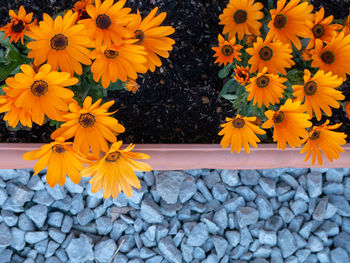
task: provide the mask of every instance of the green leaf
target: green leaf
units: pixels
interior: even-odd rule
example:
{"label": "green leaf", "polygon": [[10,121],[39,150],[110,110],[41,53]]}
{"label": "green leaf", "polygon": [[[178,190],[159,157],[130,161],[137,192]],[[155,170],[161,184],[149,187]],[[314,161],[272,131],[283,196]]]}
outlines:
{"label": "green leaf", "polygon": [[19,64],[17,62],[13,62],[11,63],[6,65],[2,63],[0,65],[0,81],[2,81],[4,80],[12,73],[18,68]]}
{"label": "green leaf", "polygon": [[218,74],[219,78],[223,79],[227,77],[231,71],[231,70],[233,66],[232,64],[230,64],[226,65],[223,69],[220,70]]}
{"label": "green leaf", "polygon": [[124,89],[124,82],[122,82],[122,81],[118,79],[116,82],[111,82],[111,83],[107,89],[112,91],[113,90],[120,90]]}
{"label": "green leaf", "polygon": [[223,95],[236,92],[236,90],[239,88],[240,84],[236,81],[237,80],[231,79],[227,81],[224,85],[219,95],[219,98],[223,97]]}
{"label": "green leaf", "polygon": [[233,101],[238,98],[238,96],[233,94],[225,94],[221,96],[221,97],[231,101]]}
{"label": "green leaf", "polygon": [[90,84],[90,87],[88,91],[87,96],[89,96],[95,101],[106,96],[108,91],[101,86],[97,84]]}

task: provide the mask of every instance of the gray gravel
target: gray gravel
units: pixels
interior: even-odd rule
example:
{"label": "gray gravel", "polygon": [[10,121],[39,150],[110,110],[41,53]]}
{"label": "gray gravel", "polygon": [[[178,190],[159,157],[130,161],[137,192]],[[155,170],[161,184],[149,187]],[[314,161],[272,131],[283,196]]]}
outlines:
{"label": "gray gravel", "polygon": [[81,263],[108,262],[120,244],[124,242],[113,263],[178,263],[183,262],[226,263],[230,262],[237,263],[302,263],[350,263],[350,168],[338,169],[304,169],[284,168],[261,170],[213,170],[205,169],[182,171],[136,173],[141,181],[141,189],[135,189],[131,199],[120,193],[117,199],[104,200],[101,192],[93,195],[85,177],[80,184],[74,185],[68,178],[65,186],[50,188],[47,184],[43,175],[32,176],[32,170],[0,170],[0,263],[14,262],[39,263],[77,262]]}

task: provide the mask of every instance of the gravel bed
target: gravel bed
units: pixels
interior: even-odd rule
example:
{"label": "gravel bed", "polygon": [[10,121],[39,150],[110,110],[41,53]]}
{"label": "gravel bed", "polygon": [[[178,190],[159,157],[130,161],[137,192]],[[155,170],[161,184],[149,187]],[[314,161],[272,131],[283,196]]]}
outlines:
{"label": "gravel bed", "polygon": [[134,191],[132,198],[128,198],[121,194],[115,199],[103,200],[101,192],[92,194],[85,178],[80,184],[75,185],[68,179],[64,187],[50,188],[45,181],[45,175],[32,176],[32,170],[0,170],[0,263],[33,262],[45,262],[49,263],[64,262],[80,263],[89,262],[108,262],[116,250],[120,245],[120,250],[113,263],[179,263],[184,262],[225,263],[229,262],[276,263],[320,262],[343,263],[350,262],[350,168],[338,169],[305,169],[283,168],[264,170],[211,170],[207,169],[180,171],[157,171],[137,174],[141,181],[142,189]]}

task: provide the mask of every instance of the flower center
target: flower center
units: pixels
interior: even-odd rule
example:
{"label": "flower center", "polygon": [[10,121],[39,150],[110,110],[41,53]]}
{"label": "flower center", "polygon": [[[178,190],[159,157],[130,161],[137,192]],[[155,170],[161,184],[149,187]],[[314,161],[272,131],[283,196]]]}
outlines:
{"label": "flower center", "polygon": [[61,34],[56,34],[55,36],[51,38],[51,48],[57,50],[63,50],[67,47],[68,43],[68,38],[64,35],[60,33]]}
{"label": "flower center", "polygon": [[260,88],[264,88],[268,86],[269,84],[269,78],[267,76],[263,75],[259,77],[256,80],[256,85]]}
{"label": "flower center", "polygon": [[120,158],[121,154],[120,152],[111,152],[113,153],[109,153],[105,160],[108,162],[115,162]]}
{"label": "flower center", "polygon": [[241,118],[236,118],[232,121],[232,125],[236,128],[240,129],[244,127],[245,125],[245,121]]}
{"label": "flower center", "polygon": [[304,90],[305,94],[310,96],[315,94],[317,90],[317,86],[318,86],[316,82],[314,81],[308,81],[304,86]]}
{"label": "flower center", "polygon": [[11,28],[14,33],[20,33],[22,32],[24,28],[24,24],[22,20],[18,20],[18,21],[13,24],[12,24]]}
{"label": "flower center", "polygon": [[135,33],[135,38],[139,40],[134,44],[136,44],[140,45],[144,42],[145,36],[145,35],[143,31],[141,30],[136,30]]}
{"label": "flower center", "polygon": [[240,9],[236,11],[233,17],[236,24],[241,24],[245,22],[246,22],[247,18],[247,12],[243,10]]}
{"label": "flower center", "polygon": [[287,20],[288,20],[286,16],[282,14],[277,14],[279,15],[276,15],[273,23],[275,28],[280,29],[284,28],[287,24]]}
{"label": "flower center", "polygon": [[264,46],[264,47],[260,49],[259,54],[260,58],[265,61],[267,61],[271,59],[273,55],[273,51],[270,47],[266,46]]}
{"label": "flower center", "polygon": [[222,48],[222,54],[225,56],[231,56],[233,54],[233,50],[232,46],[228,45],[224,45]]}
{"label": "flower center", "polygon": [[321,60],[325,63],[327,64],[331,64],[335,61],[335,57],[334,53],[328,50],[329,51],[322,52],[320,58],[321,56]]}
{"label": "flower center", "polygon": [[311,140],[315,140],[319,138],[321,133],[321,131],[316,131],[318,130],[314,131],[313,131],[310,137]]}
{"label": "flower center", "polygon": [[279,124],[282,123],[285,117],[284,113],[281,111],[279,111],[275,113],[273,117],[273,120],[275,124]]}
{"label": "flower center", "polygon": [[315,25],[312,29],[313,34],[315,38],[320,38],[324,35],[325,31],[324,26],[320,24],[316,24],[318,25]]}
{"label": "flower center", "polygon": [[106,49],[104,52],[105,57],[111,59],[112,59],[116,58],[119,54],[119,53],[118,51]]}
{"label": "flower center", "polygon": [[111,26],[111,21],[110,17],[105,14],[100,14],[96,19],[96,24],[98,28],[99,26],[99,28],[104,30],[109,28],[110,24]]}
{"label": "flower center", "polygon": [[65,152],[67,150],[63,147],[65,146],[61,144],[57,144],[53,146],[52,146],[51,150],[55,153],[59,153],[60,154]]}
{"label": "flower center", "polygon": [[85,114],[81,114],[79,118],[79,124],[85,128],[89,128],[93,126],[96,121],[94,116],[92,114],[88,113],[83,113]]}
{"label": "flower center", "polygon": [[80,20],[84,19],[88,19],[91,18],[89,14],[87,13],[86,9],[82,9],[80,13]]}
{"label": "flower center", "polygon": [[37,80],[36,82],[35,80],[31,86],[31,91],[35,96],[39,97],[45,94],[48,90],[48,83],[42,80]]}

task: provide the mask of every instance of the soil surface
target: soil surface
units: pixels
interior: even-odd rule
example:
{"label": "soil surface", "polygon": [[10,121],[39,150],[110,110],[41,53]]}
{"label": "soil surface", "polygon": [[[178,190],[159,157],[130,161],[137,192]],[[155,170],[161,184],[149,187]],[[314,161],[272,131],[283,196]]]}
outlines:
{"label": "soil surface", "polygon": [[[220,68],[214,63],[213,54],[211,47],[217,45],[217,36],[222,30],[222,26],[218,26],[218,17],[228,1],[220,0],[153,0],[152,4],[147,0],[128,0],[126,6],[132,8],[134,13],[138,8],[144,18],[154,7],[158,6],[161,12],[167,12],[167,18],[162,25],[171,25],[175,28],[175,32],[172,36],[176,43],[168,59],[162,59],[163,65],[154,72],[150,72],[139,76],[138,82],[141,86],[136,94],[126,91],[109,91],[107,100],[114,99],[116,102],[112,109],[120,109],[114,116],[126,127],[126,132],[118,137],[125,142],[142,143],[219,143],[221,138],[217,134],[220,129],[220,124],[224,122],[225,117],[234,115],[231,105],[228,101],[217,99],[223,84],[217,75]],[[9,21],[8,14],[8,9],[18,9],[22,4],[28,12],[33,12],[40,21],[43,11],[51,15],[72,7],[75,1],[67,0],[44,0],[40,1],[32,0],[1,0],[0,11],[0,24],[5,24]],[[49,142],[51,133],[54,128],[50,127],[48,123],[40,127],[34,124],[33,130],[7,131],[4,121],[0,121],[0,142]],[[315,0],[314,4],[318,8],[323,5],[327,15],[334,14],[336,18],[342,19],[347,16],[350,3],[343,1],[329,1]],[[335,110],[333,120],[344,122],[342,130],[346,131],[350,138],[350,122],[342,110]],[[350,91],[349,82],[342,87],[348,100],[350,99]],[[262,1],[265,5],[268,1]]]}

